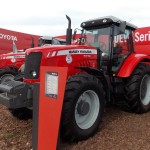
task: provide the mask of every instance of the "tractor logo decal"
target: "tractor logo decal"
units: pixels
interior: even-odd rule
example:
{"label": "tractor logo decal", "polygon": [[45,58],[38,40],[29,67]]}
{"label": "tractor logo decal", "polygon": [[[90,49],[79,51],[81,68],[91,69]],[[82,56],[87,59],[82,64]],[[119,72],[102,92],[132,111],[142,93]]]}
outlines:
{"label": "tractor logo decal", "polygon": [[97,50],[93,49],[73,49],[71,50],[63,50],[58,52],[57,55],[58,56],[66,55],[71,54],[89,54],[87,55],[92,54],[97,54]]}
{"label": "tractor logo decal", "polygon": [[16,61],[15,57],[14,59],[13,57],[11,60],[12,63],[15,63]]}
{"label": "tractor logo decal", "polygon": [[66,57],[66,61],[69,65],[72,61],[72,56],[68,54]]}

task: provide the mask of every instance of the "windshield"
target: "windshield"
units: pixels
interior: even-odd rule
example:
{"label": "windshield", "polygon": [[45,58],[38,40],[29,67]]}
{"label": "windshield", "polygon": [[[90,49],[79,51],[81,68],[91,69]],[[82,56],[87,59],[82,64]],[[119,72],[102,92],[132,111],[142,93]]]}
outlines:
{"label": "windshield", "polygon": [[41,39],[43,38],[39,39],[38,43],[39,41],[38,46],[43,46],[56,45],[61,45],[60,41],[54,38],[50,39]]}
{"label": "windshield", "polygon": [[61,45],[61,43],[59,42],[60,41],[54,38],[52,40],[52,45]]}
{"label": "windshield", "polygon": [[93,46],[97,48],[101,48],[99,49],[104,52],[108,52],[109,51],[110,35],[111,27],[104,27],[106,28],[102,27],[104,28],[98,28],[94,29],[84,30],[83,36],[84,38],[84,42],[86,45]]}

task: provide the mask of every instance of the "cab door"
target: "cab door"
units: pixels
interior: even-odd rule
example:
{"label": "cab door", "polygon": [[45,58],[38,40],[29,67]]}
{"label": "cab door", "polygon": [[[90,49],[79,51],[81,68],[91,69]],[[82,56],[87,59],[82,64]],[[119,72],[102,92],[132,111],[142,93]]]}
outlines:
{"label": "cab door", "polygon": [[120,27],[116,26],[114,28],[114,38],[113,43],[111,63],[112,65],[112,70],[113,72],[117,72],[121,66],[127,56],[131,53],[133,49],[133,44],[132,46],[133,41],[132,37],[132,33],[131,29],[126,29],[124,33],[122,34],[116,34],[119,33],[119,28]]}

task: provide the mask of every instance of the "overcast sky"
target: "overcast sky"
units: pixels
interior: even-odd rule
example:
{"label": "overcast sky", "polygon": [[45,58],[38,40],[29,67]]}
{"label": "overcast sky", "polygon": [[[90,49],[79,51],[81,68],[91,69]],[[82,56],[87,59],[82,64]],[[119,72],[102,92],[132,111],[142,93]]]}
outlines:
{"label": "overcast sky", "polygon": [[123,20],[129,21],[139,27],[150,26],[150,9],[149,0],[119,0],[71,0],[5,0],[1,0],[0,5],[0,28],[8,29],[26,33],[40,35],[54,36],[58,35],[62,35],[66,34],[67,22],[65,15],[66,14],[70,16],[72,20],[72,28],[74,29],[80,27],[80,23],[89,19],[112,15],[119,18]]}

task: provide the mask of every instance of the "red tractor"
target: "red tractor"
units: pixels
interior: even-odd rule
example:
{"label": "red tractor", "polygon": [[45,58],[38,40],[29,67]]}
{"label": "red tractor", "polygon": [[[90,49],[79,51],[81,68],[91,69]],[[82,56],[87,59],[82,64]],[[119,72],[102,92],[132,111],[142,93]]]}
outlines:
{"label": "red tractor", "polygon": [[[0,57],[0,83],[4,82],[11,79],[11,80],[14,79],[15,76],[18,75],[19,72],[18,71],[22,70],[24,68],[25,54],[25,49],[23,50],[17,50],[16,44],[13,41],[13,52],[5,54],[1,54]],[[59,38],[55,38],[50,36],[42,36],[44,37],[40,37],[38,41],[38,46],[43,46],[54,45],[58,45],[65,44],[65,40]],[[33,37],[32,40],[31,46],[33,49],[35,43]],[[15,78],[18,79],[18,77]],[[37,44],[36,45],[37,47]],[[20,79],[20,76],[19,77]]]}
{"label": "red tractor", "polygon": [[24,78],[24,82],[14,81],[10,81],[0,84],[0,90],[4,92],[0,96],[0,103],[13,110],[17,110],[19,112],[23,112],[23,109],[31,108],[33,104],[32,98],[33,92],[33,84],[40,81],[39,70],[40,72],[40,66],[47,66],[68,67],[68,74],[67,79],[61,119],[61,133],[62,137],[70,141],[77,141],[86,139],[93,135],[97,130],[101,122],[105,107],[107,103],[118,103],[120,99],[125,99],[126,106],[130,112],[137,113],[144,113],[150,110],[150,55],[145,53],[143,48],[142,54],[137,53],[134,49],[134,45],[132,33],[137,27],[130,23],[121,20],[112,16],[89,20],[81,23],[82,31],[78,45],[71,45],[71,34],[72,36],[71,21],[67,15],[69,22],[69,26],[67,30],[66,46],[38,47],[26,50]]}

